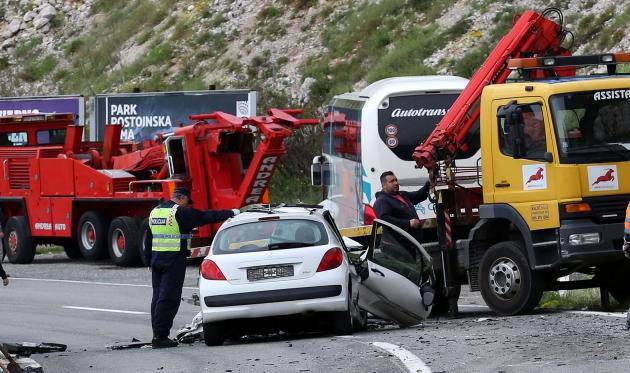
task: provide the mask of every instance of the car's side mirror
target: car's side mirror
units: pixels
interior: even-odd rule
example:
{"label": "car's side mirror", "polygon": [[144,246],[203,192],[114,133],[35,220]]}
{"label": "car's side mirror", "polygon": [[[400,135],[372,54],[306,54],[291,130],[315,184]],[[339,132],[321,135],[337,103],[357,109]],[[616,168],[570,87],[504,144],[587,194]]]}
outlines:
{"label": "car's side mirror", "polygon": [[326,160],[325,156],[317,156],[313,158],[311,166],[311,184],[314,186],[325,186],[330,185],[330,164]]}

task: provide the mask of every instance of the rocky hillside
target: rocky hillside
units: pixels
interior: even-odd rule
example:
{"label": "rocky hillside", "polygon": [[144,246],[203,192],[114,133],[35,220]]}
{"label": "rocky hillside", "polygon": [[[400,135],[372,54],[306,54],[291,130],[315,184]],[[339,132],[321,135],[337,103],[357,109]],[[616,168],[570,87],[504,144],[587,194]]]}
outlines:
{"label": "rocky hillside", "polygon": [[[564,11],[564,23],[574,34],[574,50],[582,54],[604,51],[630,50],[630,34],[626,32],[630,19],[630,0],[519,0],[510,2],[486,0],[186,0],[0,0],[0,95],[7,96],[117,92],[128,92],[138,87],[141,91],[206,89],[211,84],[219,89],[252,88],[260,92],[260,110],[272,105],[305,107],[314,116],[333,94],[363,87],[376,80],[391,76],[423,74],[453,74],[469,77],[480,64],[496,42],[510,27],[513,14],[525,9],[541,10],[552,5]],[[302,135],[296,142],[314,150],[296,158],[290,168],[303,170],[318,145],[315,136]]]}

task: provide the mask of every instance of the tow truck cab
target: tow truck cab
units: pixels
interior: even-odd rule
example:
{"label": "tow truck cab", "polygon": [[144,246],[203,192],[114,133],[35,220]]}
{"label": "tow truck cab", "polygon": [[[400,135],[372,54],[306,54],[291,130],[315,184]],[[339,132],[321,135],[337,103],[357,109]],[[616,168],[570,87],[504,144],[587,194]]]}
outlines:
{"label": "tow truck cab", "polygon": [[[581,272],[596,276],[578,285],[605,286],[617,300],[627,300],[630,294],[627,284],[630,268],[621,251],[625,211],[630,197],[630,77],[614,74],[606,74],[491,85],[484,89],[481,101],[481,138],[483,203],[479,207],[479,221],[465,241],[463,256],[472,290],[481,290],[485,300],[494,309],[507,314],[527,311],[537,304],[544,290],[552,290],[561,286],[555,279],[570,273]],[[570,57],[575,65],[580,64],[580,57]]]}

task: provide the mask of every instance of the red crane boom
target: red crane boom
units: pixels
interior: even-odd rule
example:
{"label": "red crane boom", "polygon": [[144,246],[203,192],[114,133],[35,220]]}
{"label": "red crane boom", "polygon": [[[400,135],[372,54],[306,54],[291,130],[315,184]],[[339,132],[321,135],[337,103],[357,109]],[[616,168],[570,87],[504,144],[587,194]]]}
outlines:
{"label": "red crane boom", "polygon": [[[465,140],[471,128],[479,116],[480,99],[483,88],[489,84],[502,83],[507,79],[510,72],[507,67],[508,60],[512,58],[548,55],[568,55],[568,51],[562,48],[561,44],[564,39],[566,32],[561,25],[547,18],[548,14],[556,12],[562,20],[561,12],[550,8],[541,14],[533,11],[526,11],[516,19],[510,32],[502,38],[480,68],[473,75],[464,91],[458,97],[449,110],[426,140],[416,148],[413,155],[418,167],[424,167],[431,170],[436,168],[438,161],[454,158],[458,151],[466,151],[468,146]],[[574,75],[574,68],[564,68],[535,73],[560,76]]]}

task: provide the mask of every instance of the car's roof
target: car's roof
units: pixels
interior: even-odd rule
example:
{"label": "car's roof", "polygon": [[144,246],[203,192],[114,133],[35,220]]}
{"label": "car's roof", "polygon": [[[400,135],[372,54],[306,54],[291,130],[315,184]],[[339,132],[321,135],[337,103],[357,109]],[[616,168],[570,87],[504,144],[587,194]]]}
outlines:
{"label": "car's roof", "polygon": [[320,207],[311,207],[286,206],[282,207],[272,207],[271,210],[262,208],[252,210],[239,214],[225,222],[221,227],[222,229],[237,225],[259,221],[260,218],[271,217],[277,216],[281,219],[304,219],[321,221],[324,209]]}

